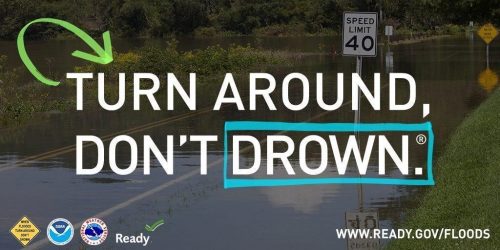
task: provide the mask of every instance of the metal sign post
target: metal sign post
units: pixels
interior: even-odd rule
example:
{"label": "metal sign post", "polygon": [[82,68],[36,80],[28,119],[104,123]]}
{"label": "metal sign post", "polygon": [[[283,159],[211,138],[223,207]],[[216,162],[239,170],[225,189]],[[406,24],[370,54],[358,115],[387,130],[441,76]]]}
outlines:
{"label": "metal sign post", "polygon": [[[377,54],[377,27],[378,17],[376,12],[344,12],[343,17],[343,48],[342,52],[344,56],[356,56],[356,72],[360,77],[362,73],[362,57],[375,57]],[[354,120],[356,124],[360,122],[360,95],[358,95],[358,108],[355,112]]]}
{"label": "metal sign post", "polygon": [[[343,16],[342,49],[343,56],[356,56],[356,72],[360,77],[362,74],[362,61],[363,57],[375,57],[377,54],[377,30],[378,16],[376,12],[344,12]],[[360,123],[360,106],[361,95],[358,94],[358,108],[355,112],[354,121],[356,125]],[[363,209],[363,186],[359,184],[358,189],[359,207],[362,212]],[[358,126],[355,126],[355,132],[358,139],[358,145],[360,145],[359,132]]]}
{"label": "metal sign post", "polygon": [[489,67],[489,44],[487,44],[486,47],[486,65],[488,69]]}
{"label": "metal sign post", "polygon": [[[356,136],[357,139],[358,137],[358,145],[360,145],[359,129],[357,126],[360,122],[360,110],[361,106],[360,103],[361,99],[361,95],[359,93],[358,95],[358,101],[357,99],[358,104],[358,108],[355,112],[355,116],[354,118],[356,126],[355,130]],[[358,188],[358,206],[361,212],[362,210],[363,212],[363,203],[364,199],[363,194],[363,185],[359,183]],[[361,56],[357,56],[356,59],[356,72],[361,78],[362,72],[362,61],[363,57]]]}
{"label": "metal sign post", "polygon": [[[343,17],[343,48],[342,52],[344,56],[356,56],[356,72],[360,77],[362,73],[362,57],[375,57],[377,54],[377,27],[378,17],[376,12],[344,12]],[[360,123],[360,95],[358,95],[358,108],[355,112],[355,123]]]}
{"label": "metal sign post", "polygon": [[[363,57],[359,56],[357,56],[356,59],[356,72],[361,78],[362,72],[362,61]],[[360,121],[360,102],[361,98],[359,97],[362,96],[358,94],[358,108],[355,112],[355,122],[357,125]],[[359,132],[357,128],[356,131],[359,135]]]}
{"label": "metal sign post", "polygon": [[477,33],[483,40],[486,44],[486,65],[488,69],[489,67],[489,44],[495,39],[498,34],[498,32],[497,30],[491,23],[487,23],[480,28]]}

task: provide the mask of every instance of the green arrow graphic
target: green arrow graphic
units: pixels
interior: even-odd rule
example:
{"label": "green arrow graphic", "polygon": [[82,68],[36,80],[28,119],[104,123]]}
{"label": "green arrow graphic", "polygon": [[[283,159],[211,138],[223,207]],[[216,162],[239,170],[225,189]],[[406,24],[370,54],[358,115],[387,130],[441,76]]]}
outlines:
{"label": "green arrow graphic", "polygon": [[72,53],[72,56],[97,63],[102,64],[107,64],[113,61],[111,40],[109,31],[103,32],[104,49],[91,37],[85,32],[71,23],[62,20],[51,18],[39,18],[25,25],[19,33],[17,39],[17,45],[19,54],[23,62],[28,69],[38,80],[47,85],[56,86],[60,84],[60,82],[49,79],[44,76],[38,70],[30,59],[26,51],[24,40],[24,34],[29,26],[35,23],[50,23],[59,25],[70,31],[76,35],[86,43],[97,55],[91,54],[77,50]]}

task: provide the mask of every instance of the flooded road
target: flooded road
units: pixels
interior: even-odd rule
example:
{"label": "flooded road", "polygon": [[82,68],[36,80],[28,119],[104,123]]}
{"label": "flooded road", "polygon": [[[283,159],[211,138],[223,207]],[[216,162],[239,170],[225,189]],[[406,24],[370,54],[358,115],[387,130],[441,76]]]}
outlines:
{"label": "flooded road", "polygon": [[[75,224],[95,215],[107,223],[111,233],[104,245],[106,249],[134,249],[134,245],[118,245],[114,243],[114,233],[134,234],[145,233],[144,226],[162,218],[166,223],[151,233],[150,249],[346,249],[347,241],[336,238],[335,229],[346,228],[345,214],[360,209],[379,212],[380,228],[394,228],[415,204],[415,196],[429,187],[369,185],[328,185],[291,187],[224,189],[222,179],[222,134],[225,121],[238,120],[336,122],[352,122],[354,114],[348,105],[331,114],[313,106],[301,112],[262,111],[265,107],[258,107],[259,112],[235,112],[234,107],[226,107],[219,111],[205,111],[201,108],[191,114],[184,110],[153,112],[122,111],[118,112],[92,111],[44,114],[44,118],[20,127],[0,130],[0,244],[6,249],[15,249],[21,246],[9,233],[10,228],[25,214],[42,230],[32,244],[43,249],[52,248],[45,238],[46,226],[53,218],[63,217]],[[415,122],[432,121],[436,142],[434,155],[438,156],[450,135],[467,114],[481,103],[495,87],[478,84],[478,76],[485,68],[484,44],[476,38],[457,37],[420,43],[394,46],[389,49],[393,58],[393,66],[386,63],[387,48],[380,46],[379,57],[364,60],[363,74],[368,83],[376,71],[384,74],[382,84],[387,84],[387,72],[402,72],[411,74],[417,82],[417,108],[428,102],[431,109],[430,116],[423,120],[421,108],[391,113],[386,108],[374,113],[365,100],[362,104],[361,122]],[[148,135],[158,140],[160,148],[165,147],[165,135],[215,134],[219,136],[219,142],[209,144],[208,176],[199,176],[199,146],[176,147],[174,176],[166,176],[156,161],[150,176],[144,176],[140,170],[127,177],[105,172],[94,176],[75,176],[75,135],[91,134],[103,137],[122,131],[136,138]],[[334,38],[320,38],[240,38],[230,41],[211,40],[179,41],[179,47],[187,49],[219,43],[249,43],[269,49],[285,50],[298,54],[298,63],[289,68],[277,67],[277,75],[300,71],[312,79],[317,71],[325,74],[325,96],[335,96],[334,82],[337,72],[352,73],[355,69],[355,59],[329,54],[337,47],[329,45]],[[500,54],[498,44],[490,49],[490,68],[499,73]],[[12,64],[17,60],[11,49],[13,45],[1,42],[0,54],[9,51]],[[124,51],[143,44],[130,41],[117,46],[118,50]],[[74,249],[81,244],[79,233],[75,231],[74,240],[63,249]],[[118,152],[119,163],[126,164],[129,153],[125,150]],[[72,61],[65,61],[50,70],[63,72]],[[410,160],[412,165],[424,165],[424,156],[418,155]],[[60,40],[60,48],[69,55],[74,48]],[[388,89],[382,89],[382,107],[387,107]],[[95,162],[93,151],[89,150],[84,161]],[[199,107],[211,107],[213,99],[207,98]],[[271,97],[279,107],[281,98],[278,92]],[[43,58],[45,44],[41,41],[40,48],[38,58]],[[40,155],[20,164],[20,160],[33,155]],[[222,81],[216,81],[214,92]]]}

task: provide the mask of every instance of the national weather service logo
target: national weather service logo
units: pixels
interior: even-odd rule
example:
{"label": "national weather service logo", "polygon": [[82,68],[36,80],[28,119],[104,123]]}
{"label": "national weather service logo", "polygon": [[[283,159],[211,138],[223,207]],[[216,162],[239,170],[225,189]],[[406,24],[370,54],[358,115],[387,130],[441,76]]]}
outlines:
{"label": "national weather service logo", "polygon": [[47,231],[47,236],[48,238],[53,244],[58,245],[65,245],[71,241],[73,237],[74,233],[74,229],[71,223],[67,220],[63,218],[58,218],[53,220],[48,224]]}
{"label": "national weather service logo", "polygon": [[106,225],[101,219],[95,218],[88,218],[82,225],[80,229],[80,234],[83,241],[89,245],[98,245],[104,242],[108,234],[108,229]]}

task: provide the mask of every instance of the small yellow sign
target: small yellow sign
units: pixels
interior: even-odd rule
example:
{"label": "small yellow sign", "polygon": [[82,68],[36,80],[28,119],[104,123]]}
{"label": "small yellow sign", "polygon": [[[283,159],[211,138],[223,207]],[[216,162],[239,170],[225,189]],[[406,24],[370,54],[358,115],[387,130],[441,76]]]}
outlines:
{"label": "small yellow sign", "polygon": [[478,81],[481,87],[489,93],[498,85],[498,78],[497,74],[493,71],[491,69],[487,68],[479,74]]}
{"label": "small yellow sign", "polygon": [[31,240],[35,238],[40,231],[39,230],[25,215],[24,217],[22,217],[20,221],[14,225],[10,231],[17,240],[24,246],[28,245],[31,241]]}
{"label": "small yellow sign", "polygon": [[480,28],[477,33],[484,41],[487,44],[491,43],[491,41],[493,41],[498,34],[498,32],[496,28],[490,23],[487,23]]}

